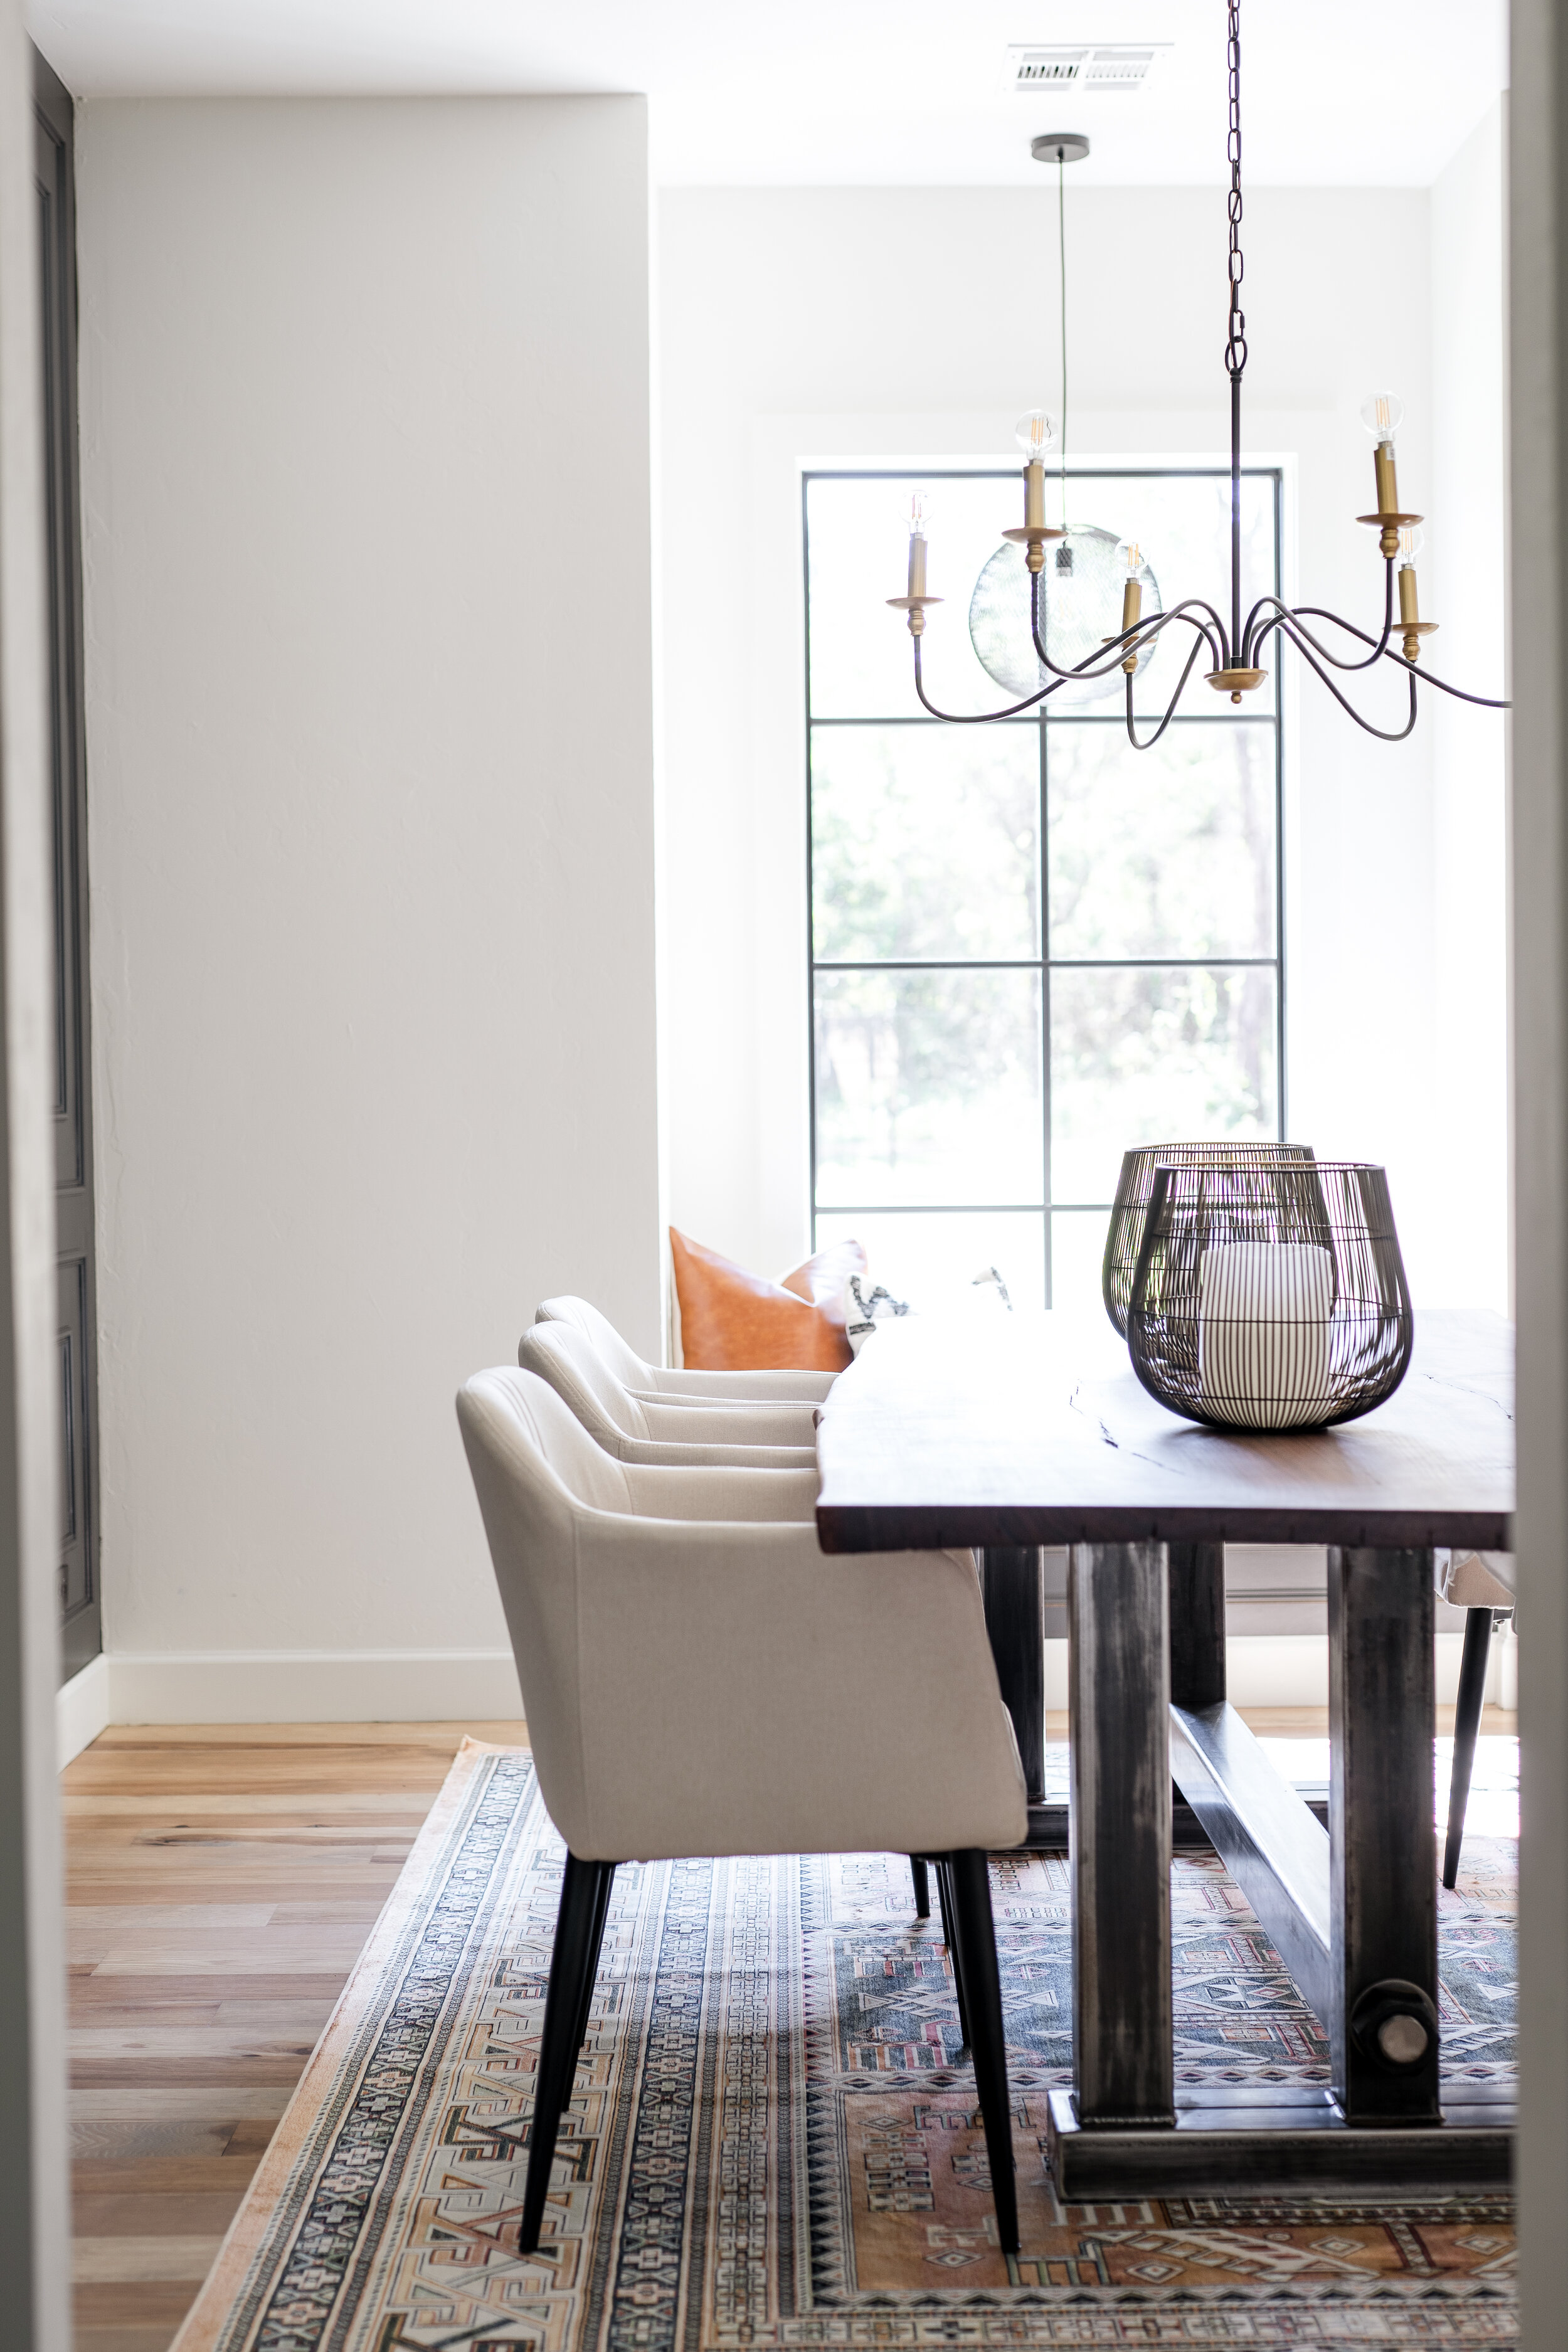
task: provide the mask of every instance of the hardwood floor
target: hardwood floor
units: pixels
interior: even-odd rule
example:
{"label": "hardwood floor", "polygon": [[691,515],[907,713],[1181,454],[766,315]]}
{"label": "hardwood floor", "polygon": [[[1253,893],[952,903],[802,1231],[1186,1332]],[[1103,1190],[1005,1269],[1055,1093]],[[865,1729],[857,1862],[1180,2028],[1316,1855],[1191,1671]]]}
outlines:
{"label": "hardwood floor", "polygon": [[[464,1732],[509,1743],[525,1736],[521,1724],[115,1727],[105,1733],[64,1773],[72,2034],[73,2212],[78,2352],[163,2352],[198,2287],[341,1988],[429,1809]],[[1322,1738],[1328,1726],[1321,1710],[1247,1710],[1258,1733]],[[1489,1708],[1482,1729],[1511,1732],[1514,1719]],[[1066,1717],[1050,1717],[1047,1736],[1066,1739]]]}
{"label": "hardwood floor", "polygon": [[111,1727],[64,1772],[71,2015],[74,2263],[78,2352],[163,2352],[191,2303],[320,2032],[465,1734],[509,1742],[524,1737],[514,1724]]}

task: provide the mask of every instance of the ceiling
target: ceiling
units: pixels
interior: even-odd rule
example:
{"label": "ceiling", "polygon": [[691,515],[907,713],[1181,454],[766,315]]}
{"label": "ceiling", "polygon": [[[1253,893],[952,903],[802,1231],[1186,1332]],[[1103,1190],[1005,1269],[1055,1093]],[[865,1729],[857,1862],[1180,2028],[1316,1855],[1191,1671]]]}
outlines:
{"label": "ceiling", "polygon": [[[1157,185],[1210,184],[1225,177],[1225,12],[1221,0],[792,0],[786,8],[752,0],[30,0],[29,21],[40,47],[77,94],[648,92],[656,178],[664,184],[1038,184],[1027,141],[1040,131],[1083,130],[1094,150],[1074,183]],[[1427,185],[1441,171],[1507,81],[1507,0],[1243,0],[1247,182],[1280,185]],[[1007,45],[1019,43],[1163,44],[1142,89],[1016,94],[1005,86]]]}

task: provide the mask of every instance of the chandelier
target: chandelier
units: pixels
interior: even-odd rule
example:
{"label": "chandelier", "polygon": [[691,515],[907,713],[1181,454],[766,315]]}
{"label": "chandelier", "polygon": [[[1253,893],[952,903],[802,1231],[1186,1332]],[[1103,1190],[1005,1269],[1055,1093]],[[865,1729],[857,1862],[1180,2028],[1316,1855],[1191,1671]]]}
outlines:
{"label": "chandelier", "polygon": [[[1017,717],[1064,688],[1124,674],[1127,736],[1135,750],[1152,749],[1175,713],[1200,654],[1207,654],[1206,683],[1237,704],[1268,677],[1261,659],[1274,636],[1293,646],[1350,717],[1369,734],[1387,741],[1402,741],[1415,727],[1419,682],[1474,705],[1502,709],[1506,702],[1466,691],[1418,667],[1422,638],[1438,625],[1420,618],[1415,562],[1422,542],[1421,516],[1400,509],[1394,446],[1404,404],[1387,391],[1372,394],[1361,414],[1373,441],[1376,510],[1355,520],[1377,531],[1385,572],[1384,622],[1375,635],[1322,607],[1288,605],[1272,593],[1260,596],[1243,616],[1241,598],[1241,395],[1247,350],[1241,291],[1243,283],[1239,0],[1228,0],[1228,330],[1224,359],[1230,383],[1230,618],[1202,598],[1190,596],[1145,616],[1144,591],[1158,593],[1142,549],[1133,541],[1117,545],[1110,578],[1121,585],[1121,625],[1068,667],[1048,651],[1050,590],[1041,601],[1047,545],[1077,535],[1047,525],[1044,459],[1057,438],[1052,420],[1039,408],[1021,419],[1016,435],[1024,455],[1024,523],[1003,537],[1024,550],[1028,581],[1028,650],[1047,683],[998,710],[958,714],[939,709],[925,692],[921,648],[927,607],[942,600],[927,593],[927,493],[917,489],[910,502],[907,593],[888,603],[907,614],[918,698],[932,717],[953,723],[978,724]],[[1133,684],[1162,634],[1177,624],[1193,634],[1184,664],[1168,704],[1152,732],[1140,739],[1134,723]],[[1403,727],[1381,729],[1357,710],[1331,674],[1370,672],[1385,660],[1408,677],[1409,709]],[[986,566],[970,616],[985,614],[994,643],[974,647],[993,677],[1005,666],[994,648],[1007,634],[1005,549]],[[1064,162],[1087,152],[1087,141],[1053,133],[1033,142],[1037,159]],[[1371,651],[1342,658],[1307,623],[1324,623]]]}

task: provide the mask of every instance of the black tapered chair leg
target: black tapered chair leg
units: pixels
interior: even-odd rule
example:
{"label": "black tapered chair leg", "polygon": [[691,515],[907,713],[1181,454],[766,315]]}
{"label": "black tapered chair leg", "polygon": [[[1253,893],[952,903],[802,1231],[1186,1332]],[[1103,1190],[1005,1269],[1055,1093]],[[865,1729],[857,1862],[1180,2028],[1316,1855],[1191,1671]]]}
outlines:
{"label": "black tapered chair leg", "polygon": [[573,2044],[573,2065],[563,2079],[559,2114],[563,2114],[570,2101],[574,2082],[576,2063],[586,2039],[592,2000],[616,1868],[616,1864],[601,1865],[603,1874],[598,1882],[593,1916],[590,1927],[590,1950],[582,1980],[579,2005]]}
{"label": "black tapered chair leg", "polygon": [[1010,2097],[1005,2060],[1005,2029],[986,1854],[978,1849],[955,1851],[948,1859],[954,1926],[957,1934],[972,2035],[971,2047],[983,2119],[999,2237],[1004,2252],[1016,2253],[1019,2242]]}
{"label": "black tapered chair leg", "polygon": [[917,1917],[923,1920],[930,1916],[930,1895],[928,1867],[924,1856],[911,1854],[909,1858],[912,1880]]}
{"label": "black tapered chair leg", "polygon": [[1492,1611],[1488,1607],[1468,1609],[1455,1721],[1453,1759],[1442,1885],[1450,1889],[1456,1886],[1476,1744],[1482,1709],[1492,1627]]}
{"label": "black tapered chair leg", "polygon": [[521,2252],[536,2252],[551,2179],[560,2117],[574,2077],[597,1952],[596,1925],[601,1935],[615,1863],[584,1860],[567,1853],[550,1971],[542,2038],[536,2082],[520,2243]]}
{"label": "black tapered chair leg", "polygon": [[947,1860],[939,1858],[934,1863],[944,1941],[952,1972],[961,2031],[961,2051],[969,2047],[971,2041],[962,1959],[954,1923],[954,1909],[950,1866]]}

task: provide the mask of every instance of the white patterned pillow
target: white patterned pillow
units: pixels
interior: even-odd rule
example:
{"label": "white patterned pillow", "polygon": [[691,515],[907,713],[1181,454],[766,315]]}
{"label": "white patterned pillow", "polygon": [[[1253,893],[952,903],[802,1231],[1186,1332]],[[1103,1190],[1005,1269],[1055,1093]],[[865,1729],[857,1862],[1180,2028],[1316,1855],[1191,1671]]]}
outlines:
{"label": "white patterned pillow", "polygon": [[846,1283],[843,1297],[846,1337],[856,1357],[879,1321],[907,1315],[910,1311],[907,1302],[897,1301],[882,1285],[868,1291],[864,1277],[852,1275]]}

